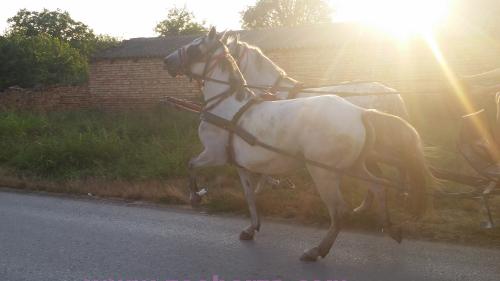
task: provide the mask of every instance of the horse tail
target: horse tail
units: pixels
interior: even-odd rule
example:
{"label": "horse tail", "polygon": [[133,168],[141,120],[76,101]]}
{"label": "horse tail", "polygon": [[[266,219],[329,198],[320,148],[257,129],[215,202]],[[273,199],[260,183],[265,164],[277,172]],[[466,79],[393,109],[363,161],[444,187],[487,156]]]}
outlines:
{"label": "horse tail", "polygon": [[[428,184],[434,184],[439,180],[432,174],[425,158],[425,154],[420,136],[413,126],[401,118],[393,115],[387,114],[374,110],[367,110],[362,117],[366,127],[371,127],[372,133],[376,136],[371,138],[372,146],[375,153],[375,159],[377,159],[377,154],[386,157],[394,159],[406,169],[409,180],[409,196],[410,202],[409,207],[409,211],[418,218],[423,216],[427,208],[426,188]],[[370,136],[369,129],[367,135]]]}

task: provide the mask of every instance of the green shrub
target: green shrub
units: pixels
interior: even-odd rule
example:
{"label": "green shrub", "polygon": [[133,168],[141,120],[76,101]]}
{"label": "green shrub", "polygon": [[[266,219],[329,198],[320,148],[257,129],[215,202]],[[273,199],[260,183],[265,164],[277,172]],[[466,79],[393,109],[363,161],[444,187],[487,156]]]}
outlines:
{"label": "green shrub", "polygon": [[0,37],[0,90],[13,85],[17,85],[23,87],[32,87],[38,85],[67,84],[79,84],[87,80],[88,65],[85,57],[80,54],[78,50],[72,47],[67,43],[56,38],[52,38],[46,35],[39,35],[34,37],[22,37],[18,36]]}

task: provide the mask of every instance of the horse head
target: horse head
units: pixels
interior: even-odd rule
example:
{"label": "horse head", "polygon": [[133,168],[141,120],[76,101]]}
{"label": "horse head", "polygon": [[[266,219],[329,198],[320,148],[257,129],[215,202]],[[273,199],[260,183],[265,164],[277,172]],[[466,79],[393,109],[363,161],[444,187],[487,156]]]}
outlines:
{"label": "horse head", "polygon": [[208,33],[204,36],[197,38],[191,42],[181,47],[177,50],[171,53],[164,58],[165,67],[171,76],[174,77],[181,75],[185,75],[191,77],[203,79],[209,69],[209,65],[214,58],[222,52],[224,55],[227,51],[225,47],[220,40],[225,35],[222,33],[217,34],[215,27],[212,27]]}
{"label": "horse head", "polygon": [[229,34],[231,35],[224,36],[221,40],[226,46],[233,57],[239,63],[243,51],[246,51],[243,49],[244,43],[245,42],[240,41],[240,37],[239,34]]}

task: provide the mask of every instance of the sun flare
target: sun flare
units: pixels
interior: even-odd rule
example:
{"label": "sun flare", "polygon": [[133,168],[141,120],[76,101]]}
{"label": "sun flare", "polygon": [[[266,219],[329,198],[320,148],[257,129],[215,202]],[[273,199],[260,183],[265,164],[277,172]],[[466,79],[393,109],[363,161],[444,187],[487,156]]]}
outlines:
{"label": "sun flare", "polygon": [[376,27],[398,37],[403,37],[418,34],[426,34],[432,31],[436,26],[444,21],[448,15],[450,0],[344,0],[331,1],[336,5],[337,9],[336,19],[340,21],[352,21],[361,23]]}

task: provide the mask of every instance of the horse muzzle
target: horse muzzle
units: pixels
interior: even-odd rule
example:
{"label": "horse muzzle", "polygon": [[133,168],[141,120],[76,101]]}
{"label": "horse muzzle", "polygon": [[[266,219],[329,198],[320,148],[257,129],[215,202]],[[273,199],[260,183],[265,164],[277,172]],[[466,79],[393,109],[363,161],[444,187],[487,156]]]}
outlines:
{"label": "horse muzzle", "polygon": [[171,77],[176,77],[184,74],[182,70],[183,68],[180,60],[176,55],[175,53],[164,58],[164,69],[168,72]]}

